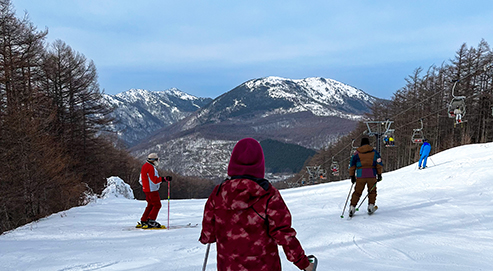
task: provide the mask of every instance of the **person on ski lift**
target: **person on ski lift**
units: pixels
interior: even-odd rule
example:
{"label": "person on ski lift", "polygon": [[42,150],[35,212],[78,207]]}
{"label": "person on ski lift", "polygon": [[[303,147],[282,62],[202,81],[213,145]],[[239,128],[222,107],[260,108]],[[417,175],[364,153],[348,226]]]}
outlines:
{"label": "person on ski lift", "polygon": [[162,182],[166,181],[171,182],[171,176],[163,177],[159,177],[158,172],[156,168],[159,162],[159,158],[157,153],[152,153],[148,155],[146,163],[142,166],[139,181],[146,196],[146,200],[147,204],[146,208],[141,218],[140,224],[139,222],[136,228],[166,228],[156,221],[158,214],[161,207],[161,201],[159,193],[159,189]]}
{"label": "person on ski lift", "polygon": [[[427,160],[431,150],[431,146],[427,141],[427,139],[423,139],[423,145],[421,146],[420,153],[419,165],[419,169],[423,169],[426,168]],[[422,163],[423,161],[423,165]]]}
{"label": "person on ski lift", "polygon": [[461,123],[462,121],[462,112],[459,107],[458,105],[456,109],[454,109],[454,114],[456,118],[456,123]]}
{"label": "person on ski lift", "polygon": [[394,139],[391,135],[391,137],[389,137],[390,146],[394,146],[395,142],[394,143]]}
{"label": "person on ski lift", "polygon": [[279,191],[264,178],[265,170],[265,163],[263,151],[259,142],[252,138],[245,138],[237,142],[232,152],[227,171],[229,178],[214,188],[205,205],[201,233],[199,240],[202,244],[216,243],[217,253],[217,271],[233,270],[256,271],[281,271],[281,262],[278,250],[278,245],[282,246],[288,260],[292,262],[301,270],[313,271],[313,263],[310,263],[301,245],[291,224],[291,214]]}
{"label": "person on ski lift", "polygon": [[384,143],[387,147],[388,146],[390,145],[389,140],[389,138],[386,134],[384,137]]}
{"label": "person on ski lift", "polygon": [[365,187],[366,186],[368,190],[368,213],[372,213],[376,210],[375,207],[377,192],[376,183],[382,180],[383,163],[380,154],[369,145],[369,138],[362,138],[360,146],[351,158],[349,169],[349,173],[352,183],[355,184],[355,189],[352,195],[349,212],[349,216],[352,217],[355,211],[356,206],[360,198]]}

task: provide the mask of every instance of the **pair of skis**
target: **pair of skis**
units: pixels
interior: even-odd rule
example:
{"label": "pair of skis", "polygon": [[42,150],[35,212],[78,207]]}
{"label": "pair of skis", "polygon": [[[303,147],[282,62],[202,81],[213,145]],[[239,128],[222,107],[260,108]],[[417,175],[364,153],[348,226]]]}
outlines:
{"label": "pair of skis", "polygon": [[160,226],[162,227],[155,228],[142,226],[142,225],[139,221],[137,225],[135,228],[136,228],[144,230],[156,230],[173,229],[190,228],[194,228],[198,226],[198,224],[196,223],[194,224],[190,223],[183,225],[179,225],[166,227],[163,225]]}
{"label": "pair of skis", "polygon": [[[378,206],[374,206],[373,210],[372,211],[368,211],[368,215],[372,215],[378,208]],[[353,217],[355,213],[353,213],[351,214],[350,212],[349,217],[351,218]],[[358,211],[359,211],[359,209],[358,207],[355,211],[355,212]]]}
{"label": "pair of skis", "polygon": [[[369,191],[368,193],[362,201],[360,205],[355,210],[352,214],[350,210],[349,217],[352,217],[354,214],[354,212],[359,211],[359,207],[361,207],[361,206],[371,192],[376,186],[377,183],[375,183]],[[354,183],[353,182],[349,191],[343,211],[340,217],[343,218],[344,218],[344,213],[350,196],[354,185]],[[378,208],[378,206],[374,206],[374,209],[370,212],[368,212],[369,215],[373,214]]]}

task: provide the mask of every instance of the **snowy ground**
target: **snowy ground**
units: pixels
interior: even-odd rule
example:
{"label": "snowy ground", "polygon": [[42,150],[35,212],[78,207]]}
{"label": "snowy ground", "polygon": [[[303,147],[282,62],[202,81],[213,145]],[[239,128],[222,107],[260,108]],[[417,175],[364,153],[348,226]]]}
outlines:
{"label": "snowy ground", "polygon": [[[351,183],[346,181],[287,190],[283,190],[282,194],[293,215],[293,225],[307,254],[315,254],[319,259],[319,271],[336,270],[493,270],[493,143],[458,147],[432,156],[427,169],[417,171],[415,164],[400,170],[383,174],[383,181],[379,183],[377,203],[380,208],[372,217],[361,211],[351,219],[340,217]],[[171,200],[170,224],[174,226],[199,223],[199,227],[148,231],[133,228],[145,207],[145,202],[110,196],[88,205],[59,213],[4,234],[0,236],[0,270],[57,270],[61,271],[90,270],[163,270],[196,271],[202,268],[206,247],[198,242],[203,208],[205,200]],[[206,270],[215,270],[216,249],[213,245]],[[167,223],[167,201],[163,201],[163,208],[158,219],[163,225]],[[286,258],[281,251],[283,270],[298,270]]]}

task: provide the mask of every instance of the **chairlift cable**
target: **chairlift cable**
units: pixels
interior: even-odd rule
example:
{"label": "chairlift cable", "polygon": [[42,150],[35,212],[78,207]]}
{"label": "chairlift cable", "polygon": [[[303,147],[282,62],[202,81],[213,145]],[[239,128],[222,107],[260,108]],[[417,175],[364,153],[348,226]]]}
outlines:
{"label": "chairlift cable", "polygon": [[[443,90],[437,90],[436,93],[431,96],[420,102],[417,102],[415,105],[408,108],[395,115],[391,118],[389,119],[394,119],[398,116],[412,109],[417,106],[422,104],[435,96],[441,93],[444,93]],[[452,80],[453,83],[454,81],[454,85],[452,90],[454,90],[455,86],[458,82],[467,78],[471,76],[481,74],[481,73],[477,71],[473,73],[471,73],[461,78]],[[483,69],[485,69],[487,65],[484,65]],[[426,88],[424,89],[428,91],[428,89]],[[452,93],[452,97],[456,97],[453,95]],[[478,94],[476,94],[471,95],[474,96]],[[470,97],[466,97],[467,100]]]}

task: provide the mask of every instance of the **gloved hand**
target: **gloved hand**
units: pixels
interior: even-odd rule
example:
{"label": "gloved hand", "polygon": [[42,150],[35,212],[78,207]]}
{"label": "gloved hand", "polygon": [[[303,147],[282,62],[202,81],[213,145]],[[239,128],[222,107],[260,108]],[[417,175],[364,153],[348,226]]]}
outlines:
{"label": "gloved hand", "polygon": [[352,184],[355,184],[356,182],[356,177],[354,176],[350,176]]}
{"label": "gloved hand", "polygon": [[166,180],[169,182],[171,182],[172,178],[172,176],[166,176]]}
{"label": "gloved hand", "polygon": [[382,179],[382,175],[381,174],[377,174],[377,182],[380,182]]}
{"label": "gloved hand", "polygon": [[306,271],[312,271],[314,267],[314,264],[312,263],[310,263],[308,267],[305,269],[303,270]]}

